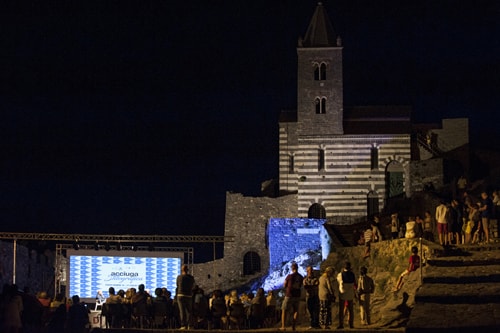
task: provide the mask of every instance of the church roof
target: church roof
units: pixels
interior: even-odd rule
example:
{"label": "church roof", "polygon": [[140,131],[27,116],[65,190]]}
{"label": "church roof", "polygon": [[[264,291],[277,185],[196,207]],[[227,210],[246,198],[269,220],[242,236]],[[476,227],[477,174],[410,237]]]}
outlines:
{"label": "church roof", "polygon": [[[345,107],[343,115],[343,126],[344,134],[349,135],[384,134],[408,134],[412,133],[413,127],[411,116],[412,106],[402,105],[370,105],[366,106],[355,106]],[[297,110],[281,110],[279,117],[279,123],[295,123],[298,121],[297,114]]]}
{"label": "church roof", "polygon": [[321,2],[319,2],[317,6],[303,40],[299,42],[299,46],[306,47],[333,47],[337,46],[337,36],[334,30],[326,11]]}
{"label": "church roof", "polygon": [[411,106],[387,105],[382,106],[364,106],[346,107],[344,110],[344,120],[343,124],[344,130],[344,134],[410,134],[412,130],[411,113]]}

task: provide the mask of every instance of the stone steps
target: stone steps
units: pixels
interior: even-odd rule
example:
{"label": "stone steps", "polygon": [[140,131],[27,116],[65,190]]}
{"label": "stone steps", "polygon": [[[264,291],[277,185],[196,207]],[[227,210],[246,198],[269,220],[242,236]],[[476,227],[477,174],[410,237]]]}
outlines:
{"label": "stone steps", "polygon": [[472,304],[446,304],[424,303],[413,308],[410,319],[406,328],[406,333],[442,333],[446,332],[473,333],[481,333],[485,332],[498,333],[500,330],[499,321],[500,323],[500,304],[496,303]]}
{"label": "stone steps", "polygon": [[422,284],[418,289],[415,295],[415,304],[406,327],[406,332],[500,332],[500,249],[497,244],[482,246],[466,246],[454,248],[446,248],[439,251],[434,251],[433,257],[426,260],[426,266]]}
{"label": "stone steps", "polygon": [[433,264],[428,262],[428,266],[423,279],[424,284],[440,283],[453,284],[478,283],[493,282],[500,282],[500,264],[489,264],[485,263],[479,266],[476,261],[470,265],[466,265],[463,263],[459,266],[433,266]]}
{"label": "stone steps", "polygon": [[428,303],[451,304],[470,304],[493,303],[500,303],[500,283],[487,283],[476,283],[454,284],[441,283],[425,284],[420,287],[415,297],[415,302]]}

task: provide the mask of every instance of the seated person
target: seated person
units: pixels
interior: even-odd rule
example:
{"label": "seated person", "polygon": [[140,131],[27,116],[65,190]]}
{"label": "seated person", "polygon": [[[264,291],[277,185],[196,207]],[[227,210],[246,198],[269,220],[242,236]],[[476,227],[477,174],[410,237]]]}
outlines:
{"label": "seated person", "polygon": [[420,262],[420,257],[418,254],[418,248],[414,245],[411,250],[412,254],[409,259],[409,264],[408,268],[404,271],[403,271],[399,277],[397,284],[394,290],[395,291],[396,291],[400,290],[403,284],[403,279],[404,277],[412,272],[417,270],[420,266],[421,260]]}

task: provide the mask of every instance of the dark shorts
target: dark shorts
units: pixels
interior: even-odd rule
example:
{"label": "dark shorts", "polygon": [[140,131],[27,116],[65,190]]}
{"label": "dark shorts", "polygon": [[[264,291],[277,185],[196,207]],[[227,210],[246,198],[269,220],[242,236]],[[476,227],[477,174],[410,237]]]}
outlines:
{"label": "dark shorts", "polygon": [[438,232],[439,234],[448,233],[448,227],[447,223],[437,223]]}
{"label": "dark shorts", "polygon": [[460,233],[462,228],[462,225],[456,222],[455,223],[451,223],[449,226],[449,231],[453,233]]}

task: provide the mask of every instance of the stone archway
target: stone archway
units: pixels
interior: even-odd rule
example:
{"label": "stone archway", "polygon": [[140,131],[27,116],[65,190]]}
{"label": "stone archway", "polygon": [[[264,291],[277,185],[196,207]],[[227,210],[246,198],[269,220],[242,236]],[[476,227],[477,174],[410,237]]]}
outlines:
{"label": "stone archway", "polygon": [[261,261],[260,257],[257,252],[252,251],[248,251],[250,252],[245,253],[243,260],[243,275],[253,275],[253,274],[261,272]]}
{"label": "stone archway", "polygon": [[315,203],[311,205],[308,211],[308,218],[322,219],[326,219],[326,210],[322,205],[318,203]]}
{"label": "stone archway", "polygon": [[405,193],[404,180],[405,182],[404,170],[403,166],[397,161],[393,160],[387,165],[385,174],[386,188],[386,198],[389,199],[403,196]]}

